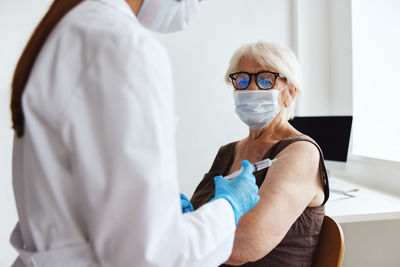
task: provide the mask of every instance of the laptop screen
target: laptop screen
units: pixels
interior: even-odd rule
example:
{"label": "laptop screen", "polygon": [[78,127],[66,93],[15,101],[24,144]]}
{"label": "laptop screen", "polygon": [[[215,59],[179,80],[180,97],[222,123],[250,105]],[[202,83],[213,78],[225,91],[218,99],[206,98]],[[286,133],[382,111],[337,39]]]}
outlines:
{"label": "laptop screen", "polygon": [[314,139],[320,146],[323,152],[325,160],[346,162],[347,158],[352,122],[352,116],[324,116],[320,117],[314,116],[316,117],[296,117],[288,122],[292,125],[292,126],[302,133],[307,135]]}

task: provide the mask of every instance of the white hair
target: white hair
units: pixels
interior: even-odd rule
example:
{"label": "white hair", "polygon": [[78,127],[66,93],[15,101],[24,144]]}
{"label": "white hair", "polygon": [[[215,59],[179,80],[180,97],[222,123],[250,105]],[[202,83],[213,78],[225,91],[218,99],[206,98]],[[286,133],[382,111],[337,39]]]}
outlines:
{"label": "white hair", "polygon": [[[302,87],[301,70],[296,57],[291,49],[281,46],[277,44],[263,41],[260,41],[255,43],[251,43],[243,46],[236,50],[231,59],[225,77],[225,81],[231,85],[229,74],[240,71],[239,68],[240,61],[244,58],[251,60],[263,67],[267,68],[271,68],[278,72],[287,79],[287,83],[297,88],[296,97],[300,94]],[[287,119],[293,118],[295,106],[295,98],[290,107],[287,108]]]}

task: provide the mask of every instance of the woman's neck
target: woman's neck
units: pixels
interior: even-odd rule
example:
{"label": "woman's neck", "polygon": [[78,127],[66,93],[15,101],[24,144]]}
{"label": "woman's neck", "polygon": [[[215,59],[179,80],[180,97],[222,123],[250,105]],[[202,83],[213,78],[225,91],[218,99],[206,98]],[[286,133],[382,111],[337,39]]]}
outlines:
{"label": "woman's neck", "polygon": [[293,128],[283,117],[278,115],[269,125],[259,130],[249,129],[249,136],[246,138],[248,142],[269,142],[278,141],[284,138],[295,135],[296,134],[301,134]]}
{"label": "woman's neck", "polygon": [[137,16],[140,9],[143,3],[143,0],[125,0],[132,10],[135,15]]}

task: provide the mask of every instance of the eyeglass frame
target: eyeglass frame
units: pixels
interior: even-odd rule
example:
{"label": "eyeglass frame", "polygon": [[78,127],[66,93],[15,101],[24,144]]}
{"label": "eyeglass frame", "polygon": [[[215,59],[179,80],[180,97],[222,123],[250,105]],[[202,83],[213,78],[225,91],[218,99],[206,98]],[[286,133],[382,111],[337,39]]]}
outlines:
{"label": "eyeglass frame", "polygon": [[[255,80],[254,80],[257,86],[260,90],[269,90],[273,89],[274,86],[278,77],[280,77],[286,81],[287,81],[287,78],[283,76],[279,73],[270,71],[262,71],[255,73],[247,73],[249,72],[239,71],[241,72],[237,72],[229,74],[233,87],[237,90],[246,90],[250,85],[252,80],[252,76],[255,76]],[[272,85],[271,88],[264,89],[259,86],[256,77],[262,73],[270,73],[274,75],[274,80]],[[237,80],[233,77],[235,74],[239,74],[240,73],[244,73],[248,75],[249,75],[250,79],[249,84],[244,88],[240,89],[235,86],[234,81],[235,80]]]}

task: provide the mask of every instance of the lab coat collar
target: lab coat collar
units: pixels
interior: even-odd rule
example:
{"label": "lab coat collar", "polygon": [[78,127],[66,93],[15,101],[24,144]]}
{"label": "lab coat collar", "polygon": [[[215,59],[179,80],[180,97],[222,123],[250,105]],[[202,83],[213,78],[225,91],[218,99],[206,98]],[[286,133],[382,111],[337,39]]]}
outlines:
{"label": "lab coat collar", "polygon": [[101,2],[105,4],[113,7],[135,20],[137,20],[136,16],[128,4],[125,0],[93,0],[96,1]]}

